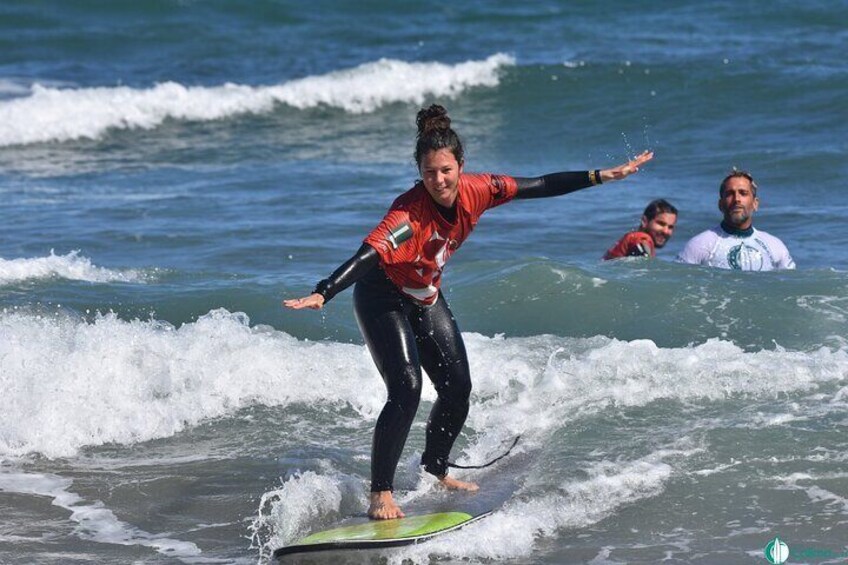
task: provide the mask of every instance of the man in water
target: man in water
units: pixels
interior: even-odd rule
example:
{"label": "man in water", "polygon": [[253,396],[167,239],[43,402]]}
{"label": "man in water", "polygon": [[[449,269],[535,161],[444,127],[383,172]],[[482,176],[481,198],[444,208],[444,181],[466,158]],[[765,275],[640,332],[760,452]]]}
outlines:
{"label": "man in water", "polygon": [[720,225],[699,234],[691,239],[677,258],[679,262],[746,271],[768,271],[778,269],[795,269],[795,264],[787,248],[780,239],[753,227],[753,214],[758,208],[757,185],[750,173],[734,169],[720,184],[719,210],[723,213],[723,219]]}
{"label": "man in water", "polygon": [[639,228],[626,234],[612,247],[604,254],[604,260],[635,256],[654,257],[656,250],[663,247],[671,238],[677,221],[678,211],[674,206],[664,199],[658,199],[649,203],[642,215]]}

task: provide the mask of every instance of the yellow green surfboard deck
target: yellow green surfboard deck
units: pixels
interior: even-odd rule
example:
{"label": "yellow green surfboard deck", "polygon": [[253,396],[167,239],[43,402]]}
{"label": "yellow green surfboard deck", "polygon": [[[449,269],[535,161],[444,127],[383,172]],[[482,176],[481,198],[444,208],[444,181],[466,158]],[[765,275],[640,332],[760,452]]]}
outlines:
{"label": "yellow green surfboard deck", "polygon": [[488,512],[475,516],[462,512],[443,512],[406,517],[392,520],[375,520],[314,533],[290,545],[278,549],[273,553],[276,559],[290,554],[331,550],[382,548],[419,543],[435,536],[455,530],[491,514]]}

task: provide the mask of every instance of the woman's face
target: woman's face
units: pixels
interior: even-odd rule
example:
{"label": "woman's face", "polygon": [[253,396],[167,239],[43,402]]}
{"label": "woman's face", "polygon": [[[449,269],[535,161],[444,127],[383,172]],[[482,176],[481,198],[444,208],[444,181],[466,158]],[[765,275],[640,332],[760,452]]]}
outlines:
{"label": "woman's face", "polygon": [[435,202],[445,207],[452,207],[455,202],[458,192],[458,183],[463,164],[458,161],[450,149],[439,149],[426,153],[419,164],[419,171],[426,189]]}

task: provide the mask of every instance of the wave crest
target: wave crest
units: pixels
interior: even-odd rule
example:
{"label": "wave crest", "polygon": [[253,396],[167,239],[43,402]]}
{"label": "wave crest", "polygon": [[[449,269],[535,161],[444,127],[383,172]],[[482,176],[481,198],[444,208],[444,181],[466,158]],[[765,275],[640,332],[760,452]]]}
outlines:
{"label": "wave crest", "polygon": [[284,104],[301,110],[323,105],[353,113],[371,112],[387,104],[401,102],[421,104],[427,96],[454,97],[469,88],[480,86],[493,87],[499,83],[499,68],[514,64],[513,58],[504,54],[495,54],[482,61],[469,61],[453,65],[432,62],[414,63],[388,59],[382,59],[350,69],[294,80],[277,85],[256,87],[229,83],[214,87],[193,87],[167,81],[146,89],[135,89],[126,86],[67,89],[34,85],[30,96],[0,103],[0,146],[21,145],[43,142],[101,138],[108,129],[153,129],[168,119],[210,121],[246,114],[270,113],[276,104]]}
{"label": "wave crest", "polygon": [[145,279],[142,274],[134,270],[116,271],[92,265],[90,258],[79,256],[79,251],[72,251],[65,255],[55,255],[52,249],[50,255],[46,257],[12,259],[8,260],[0,258],[0,285],[6,285],[34,279],[60,278],[100,283],[113,282],[141,282]]}

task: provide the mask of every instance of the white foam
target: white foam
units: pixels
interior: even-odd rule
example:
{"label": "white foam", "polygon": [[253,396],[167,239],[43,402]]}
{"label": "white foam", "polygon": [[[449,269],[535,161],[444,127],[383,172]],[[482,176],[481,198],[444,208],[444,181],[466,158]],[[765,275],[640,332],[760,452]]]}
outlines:
{"label": "white foam", "polygon": [[[844,351],[791,352],[782,349],[749,353],[730,343],[714,340],[701,345],[665,350],[648,341],[623,342],[606,338],[572,339],[549,336],[522,338],[488,337],[471,333],[464,335],[475,383],[468,426],[477,432],[464,452],[454,454],[460,462],[485,460],[502,451],[506,442],[519,433],[528,438],[517,447],[516,453],[546,439],[572,421],[601,412],[613,406],[643,406],[660,399],[713,401],[744,396],[771,400],[780,394],[801,392],[805,399],[821,396],[820,385],[842,381],[847,358]],[[633,461],[587,463],[582,479],[550,485],[551,476],[539,477],[546,484],[526,488],[488,519],[415,548],[394,550],[384,555],[390,563],[427,563],[433,555],[475,560],[499,560],[531,556],[538,538],[555,536],[559,530],[581,528],[599,522],[626,505],[661,494],[674,472],[687,472],[685,458],[703,447],[689,445],[691,440],[683,438],[670,448],[660,449]],[[308,524],[306,512],[295,512],[298,528],[313,530],[327,525],[326,511],[335,512],[335,503],[327,505],[317,523]],[[398,496],[402,505],[421,496],[430,486],[423,480],[414,491]],[[274,540],[279,544],[289,541],[291,528],[281,521],[281,534]],[[780,421],[755,414],[761,425],[778,425]],[[309,493],[318,487],[314,477],[300,485]],[[305,498],[301,495],[290,497],[295,506]],[[285,504],[286,496],[275,492]],[[718,471],[713,469],[700,474],[705,475]]]}
{"label": "white foam", "polygon": [[8,78],[0,78],[0,98],[11,97],[17,97],[25,95],[31,92],[31,88],[22,81]]}
{"label": "white foam", "polygon": [[801,472],[796,472],[786,476],[778,476],[777,479],[784,482],[787,488],[794,490],[802,490],[812,502],[821,504],[829,509],[819,511],[823,513],[838,512],[844,515],[848,515],[848,498],[816,484],[809,485],[805,483],[826,481],[831,483],[842,484],[848,476],[847,472],[828,472],[812,474]]}
{"label": "white foam", "polygon": [[537,538],[554,536],[559,530],[581,528],[598,522],[612,514],[623,506],[660,494],[673,471],[671,466],[662,460],[671,455],[679,457],[681,453],[659,452],[636,461],[613,463],[598,463],[590,465],[584,470],[587,478],[563,482],[555,494],[548,493],[510,501],[505,507],[486,519],[456,532],[432,540],[421,546],[399,550],[388,555],[388,563],[431,563],[431,556],[455,556],[465,559],[498,561],[531,556]]}
{"label": "white foam", "polygon": [[398,102],[421,104],[428,97],[455,97],[469,88],[497,86],[499,79],[499,69],[515,62],[505,54],[495,54],[482,61],[469,61],[453,65],[438,63],[415,63],[386,59],[364,64],[355,68],[294,80],[277,85],[256,87],[229,83],[214,87],[195,87],[168,81],[143,90],[123,86],[63,89],[34,85],[31,96],[0,102],[0,146],[101,137],[109,129],[155,128],[167,119],[210,121],[243,114],[269,113],[277,103],[301,109],[324,105],[353,113],[371,112],[384,105]]}
{"label": "white foam", "polygon": [[504,427],[513,435],[539,429],[550,429],[588,413],[596,413],[610,406],[642,406],[659,399],[691,400],[699,398],[718,400],[740,395],[772,397],[783,392],[815,390],[822,382],[838,382],[845,377],[846,352],[822,349],[812,353],[777,350],[773,351],[746,352],[732,343],[714,339],[698,346],[662,349],[649,340],[622,341],[597,338],[578,340],[548,336],[507,339],[468,334],[466,339],[474,377],[475,392],[483,409],[471,409],[468,422],[474,429],[483,430]]}
{"label": "white foam", "polygon": [[145,532],[121,521],[100,501],[86,502],[78,495],[70,491],[72,480],[51,474],[8,472],[0,472],[0,491],[49,497],[54,505],[70,511],[69,519],[78,524],[77,532],[82,538],[104,543],[124,545],[136,545],[154,548],[157,552],[173,557],[191,557],[199,555],[201,551],[195,544]]}
{"label": "white foam", "polygon": [[716,340],[697,346],[662,350],[650,341],[625,342],[603,338],[580,340],[543,336],[507,339],[467,334],[466,339],[474,381],[474,405],[469,413],[468,427],[487,432],[465,450],[469,461],[487,460],[514,436],[521,434],[525,439],[518,448],[547,440],[547,434],[583,417],[598,413],[613,406],[643,406],[660,399],[691,401],[697,399],[718,400],[741,395],[773,397],[782,392],[814,390],[822,383],[844,378],[845,351],[819,351],[813,354],[778,351],[745,352],[732,344]]}
{"label": "white foam", "polygon": [[79,251],[72,251],[65,255],[57,255],[51,250],[50,255],[45,257],[6,259],[0,258],[0,285],[17,283],[28,280],[39,279],[60,278],[100,283],[113,282],[144,282],[144,277],[139,271],[133,270],[117,271],[93,265],[90,259],[79,255]]}
{"label": "white foam", "polygon": [[[298,403],[317,405],[347,404],[366,420],[377,419],[386,392],[364,345],[302,341],[267,327],[251,327],[245,315],[218,310],[179,328],[156,321],[123,321],[110,313],[90,323],[76,318],[41,316],[16,312],[0,312],[0,413],[0,457],[14,458],[37,452],[50,457],[75,455],[81,447],[113,442],[125,444],[167,437],[205,420],[220,417],[252,405],[282,406]],[[642,406],[659,399],[718,400],[740,396],[774,398],[777,394],[797,391],[818,394],[819,385],[845,378],[846,351],[821,350],[808,353],[778,350],[746,352],[730,343],[715,340],[696,346],[662,350],[648,340],[624,342],[601,337],[583,340],[546,336],[523,338],[488,337],[471,333],[465,335],[474,384],[468,428],[481,432],[464,453],[455,454],[461,461],[483,461],[502,451],[503,445],[520,433],[525,437],[518,451],[574,420],[617,406]],[[818,410],[842,411],[843,402],[815,401]],[[422,399],[433,400],[436,394],[426,379]],[[759,423],[779,425],[779,419]]]}
{"label": "white foam", "polygon": [[[81,447],[112,442],[126,444],[169,436],[206,419],[222,416],[251,405],[284,405],[300,402],[322,403],[348,402],[366,418],[377,418],[385,392],[365,349],[356,345],[301,342],[282,332],[250,327],[246,316],[222,311],[214,311],[196,322],[178,328],[156,321],[122,321],[112,314],[99,317],[94,323],[62,317],[44,317],[12,312],[0,312],[0,414],[0,457],[16,457],[35,452],[51,457],[74,455]],[[338,367],[344,367],[346,379],[337,378]]]}
{"label": "white foam", "polygon": [[806,492],[812,502],[822,502],[828,505],[834,506],[843,514],[848,515],[848,498],[845,497],[821,487],[814,486],[806,489]]}
{"label": "white foam", "polygon": [[795,298],[796,304],[801,308],[809,311],[831,321],[838,323],[844,323],[848,317],[848,300],[844,297],[812,295],[803,295]]}

